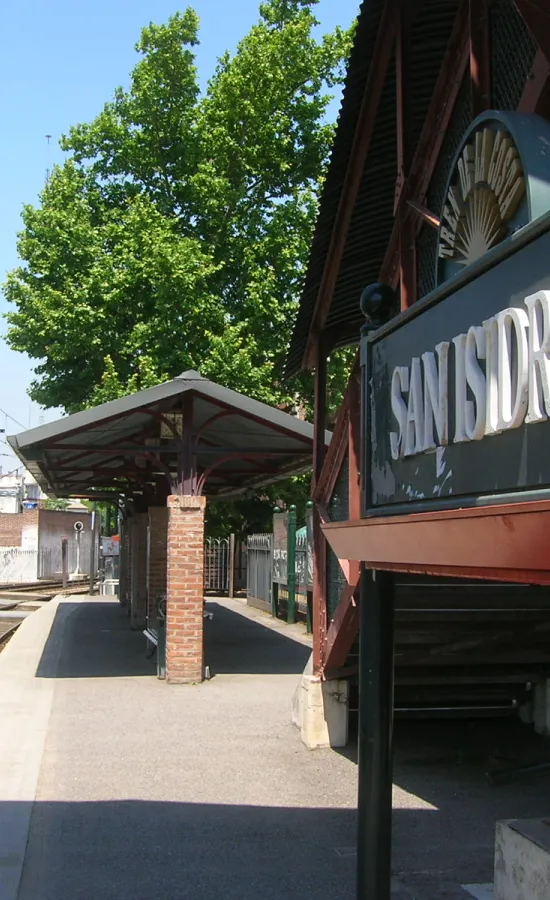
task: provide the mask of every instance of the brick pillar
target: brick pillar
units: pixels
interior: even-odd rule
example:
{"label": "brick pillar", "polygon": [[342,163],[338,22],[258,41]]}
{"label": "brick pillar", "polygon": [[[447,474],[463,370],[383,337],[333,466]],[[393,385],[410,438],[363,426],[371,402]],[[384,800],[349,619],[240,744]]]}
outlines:
{"label": "brick pillar", "polygon": [[204,497],[172,495],[167,500],[169,513],[168,528],[167,593],[167,633],[166,680],[173,683],[187,683],[203,681],[203,612],[204,590],[204,514],[206,501]]}
{"label": "brick pillar", "polygon": [[147,590],[149,623],[152,628],[157,626],[157,605],[159,597],[166,594],[167,576],[167,557],[168,511],[167,506],[161,507],[150,507],[149,511],[148,582]]}
{"label": "brick pillar", "polygon": [[126,566],[126,599],[125,608],[129,618],[131,614],[131,601],[133,593],[134,575],[133,559],[134,555],[135,527],[135,516],[131,515],[127,517],[127,543]]}
{"label": "brick pillar", "polygon": [[144,629],[146,623],[147,607],[147,586],[146,582],[147,574],[147,537],[148,513],[139,513],[134,517],[133,528],[132,579],[131,610],[131,627],[136,630]]}

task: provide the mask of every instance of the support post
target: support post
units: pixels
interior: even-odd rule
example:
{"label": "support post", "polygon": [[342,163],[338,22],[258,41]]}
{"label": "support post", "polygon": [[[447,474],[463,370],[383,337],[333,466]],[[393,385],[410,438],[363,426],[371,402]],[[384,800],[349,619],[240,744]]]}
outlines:
{"label": "support post", "polygon": [[272,581],[271,606],[271,613],[274,618],[278,618],[278,605],[279,585],[277,581]]}
{"label": "support post", "polygon": [[287,619],[287,624],[294,624],[296,620],[296,531],[297,519],[296,506],[292,504],[289,508],[287,534],[287,582],[288,596]]}
{"label": "support post", "polygon": [[147,614],[149,627],[158,627],[158,605],[161,598],[166,597],[167,585],[167,552],[168,530],[168,506],[149,507],[149,542],[148,549],[149,555],[148,566],[147,593],[148,603]]}
{"label": "support post", "polygon": [[469,25],[470,39],[469,43],[471,92],[472,102],[472,114],[474,118],[491,107],[491,63],[489,29],[489,0],[469,0]]}
{"label": "support post", "polygon": [[167,601],[166,610],[166,680],[170,683],[197,683],[202,681],[204,676],[203,645],[204,579],[204,515],[206,499],[199,496],[173,495],[168,497]]}
{"label": "support post", "polygon": [[67,587],[68,579],[68,540],[63,537],[61,546],[62,564],[62,586],[64,589]]}
{"label": "support post", "polygon": [[307,634],[312,634],[313,630],[313,598],[312,585],[309,578],[310,566],[310,560],[313,554],[313,525],[314,505],[312,501],[308,501],[306,508],[307,553],[306,558],[306,595],[307,599],[306,620],[306,630]]}
{"label": "support post", "polygon": [[148,512],[139,512],[134,518],[133,538],[134,542],[134,551],[132,561],[131,626],[133,630],[142,630],[147,622],[147,546]]}
{"label": "support post", "polygon": [[91,517],[91,542],[90,553],[89,576],[89,594],[93,595],[95,591],[95,580],[97,565],[96,533],[99,516],[98,512],[94,510]]}
{"label": "support post", "polygon": [[235,534],[231,532],[229,542],[228,578],[228,595],[230,599],[234,599],[235,587]]}
{"label": "support post", "polygon": [[[313,602],[313,669],[316,674],[322,667],[327,625],[326,592],[326,542],[322,532],[319,511],[315,509],[313,515],[313,545],[314,567]],[[326,415],[327,367],[325,344],[323,337],[319,336],[317,341],[315,371],[314,428],[313,486],[314,489],[321,475],[326,449],[325,441]]]}
{"label": "support post", "polygon": [[368,570],[363,566],[361,577],[360,618],[359,693],[358,805],[357,864],[357,900],[391,900],[391,854],[393,739],[394,628],[394,589],[392,573]]}

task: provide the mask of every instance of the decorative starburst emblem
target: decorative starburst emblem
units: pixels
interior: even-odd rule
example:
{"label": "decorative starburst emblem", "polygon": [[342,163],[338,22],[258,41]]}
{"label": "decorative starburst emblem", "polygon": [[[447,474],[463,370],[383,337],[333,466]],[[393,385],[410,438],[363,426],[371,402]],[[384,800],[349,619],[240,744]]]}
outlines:
{"label": "decorative starburst emblem", "polygon": [[509,224],[525,195],[525,180],[518,151],[509,133],[501,128],[484,127],[473,135],[462,151],[448,192],[441,219],[439,249],[439,258],[451,260],[463,265],[469,265],[503,240],[509,234]]}

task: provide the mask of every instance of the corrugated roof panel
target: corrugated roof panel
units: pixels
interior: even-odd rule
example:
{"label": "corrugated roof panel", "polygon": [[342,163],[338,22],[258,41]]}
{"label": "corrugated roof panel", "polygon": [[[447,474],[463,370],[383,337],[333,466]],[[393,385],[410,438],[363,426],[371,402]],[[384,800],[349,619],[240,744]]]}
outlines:
{"label": "corrugated roof panel", "polygon": [[[362,322],[359,307],[359,298],[363,288],[378,278],[393,226],[393,201],[397,170],[395,65],[389,70],[367,157],[364,175],[357,199],[339,274],[327,320],[327,327],[344,327],[352,340]],[[291,374],[300,369],[311,325],[354,135],[383,7],[381,0],[362,3],[355,43],[351,56],[338,126],[323,195],[295,327],[287,359],[287,373]],[[412,30],[412,52],[413,140],[415,145],[419,139],[459,5],[458,0],[423,0],[417,13]]]}

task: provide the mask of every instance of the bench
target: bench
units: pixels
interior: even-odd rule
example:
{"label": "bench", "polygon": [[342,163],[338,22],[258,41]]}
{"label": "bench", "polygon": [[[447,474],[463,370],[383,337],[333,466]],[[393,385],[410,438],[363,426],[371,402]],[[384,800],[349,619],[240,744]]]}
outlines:
{"label": "bench", "polygon": [[[159,638],[158,629],[147,626],[143,631],[143,633],[149,644],[153,645],[150,650],[148,647],[147,658],[151,658],[158,647],[158,640]],[[211,620],[213,619],[213,612],[203,611],[203,618]]]}
{"label": "bench", "polygon": [[[143,633],[147,639],[148,643],[147,658],[151,658],[154,654],[158,646],[158,630],[154,628],[147,627],[143,632]],[[148,645],[152,645],[151,649]]]}

